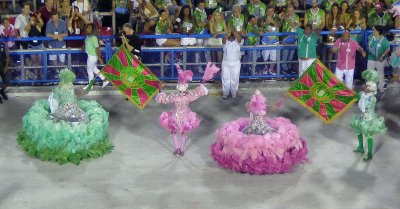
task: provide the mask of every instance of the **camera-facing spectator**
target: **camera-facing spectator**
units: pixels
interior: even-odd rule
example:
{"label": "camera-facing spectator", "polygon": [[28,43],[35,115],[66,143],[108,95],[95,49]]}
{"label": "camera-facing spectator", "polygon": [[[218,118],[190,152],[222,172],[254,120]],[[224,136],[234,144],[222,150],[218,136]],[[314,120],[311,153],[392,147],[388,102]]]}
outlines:
{"label": "camera-facing spectator", "polygon": [[[47,23],[46,30],[46,36],[52,38],[53,40],[49,42],[49,47],[50,49],[55,48],[53,49],[60,48],[66,48],[66,42],[64,41],[64,37],[68,36],[68,32],[67,27],[67,23],[59,18],[59,14],[55,12],[55,13],[52,14],[52,19]],[[52,61],[53,65],[57,66],[58,65],[63,65],[65,62],[65,54],[54,54],[49,56],[49,60]]]}
{"label": "camera-facing spectator", "polygon": [[318,5],[318,1],[316,0],[312,0],[312,8],[306,11],[304,18],[304,26],[309,25],[311,25],[314,31],[315,30],[322,30],[325,26],[325,14],[324,10],[320,9]]}
{"label": "camera-facing spectator", "polygon": [[[15,29],[13,25],[12,25],[7,17],[4,17],[0,25],[0,36],[6,38],[11,38],[15,37]],[[15,42],[11,41],[6,42],[8,49],[13,49],[15,46]]]}
{"label": "camera-facing spectator", "polygon": [[[164,35],[171,34],[172,29],[172,25],[170,20],[169,18],[169,14],[168,10],[160,10],[159,15],[160,13],[160,18],[156,26],[156,34],[159,35]],[[173,47],[181,46],[180,45],[180,41],[176,39],[158,38],[160,39],[156,39],[156,42],[158,46]]]}
{"label": "camera-facing spectator", "polygon": [[[43,37],[42,34],[42,28],[44,24],[40,14],[36,15],[32,14],[30,20],[31,28],[28,34],[30,38],[35,37]],[[34,40],[29,42],[29,49],[34,50],[42,50],[43,48],[43,46],[42,41],[38,40]],[[42,58],[43,57],[39,54],[31,54],[31,64],[36,66],[40,65]]]}
{"label": "camera-facing spectator", "polygon": [[[179,17],[179,25],[180,33],[183,34],[193,34],[194,32],[194,21],[192,15],[191,10],[189,5],[186,5],[181,8],[181,9]],[[181,38],[181,45],[185,46],[190,45],[195,45],[196,43],[196,38]]]}
{"label": "camera-facing spectator", "polygon": [[[89,24],[89,21],[86,16],[79,12],[80,11],[78,7],[74,6],[71,9],[69,18],[68,19],[68,27],[69,35],[72,36],[82,36],[84,31],[87,24]],[[73,40],[67,42],[68,47],[77,48],[81,48],[83,45],[83,41],[77,40]]]}

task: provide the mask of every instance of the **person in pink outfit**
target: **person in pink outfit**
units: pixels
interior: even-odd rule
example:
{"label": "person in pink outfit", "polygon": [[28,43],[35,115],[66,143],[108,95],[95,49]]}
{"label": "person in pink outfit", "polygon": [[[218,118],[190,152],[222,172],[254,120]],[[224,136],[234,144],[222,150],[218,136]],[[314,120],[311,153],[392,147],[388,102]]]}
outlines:
{"label": "person in pink outfit", "polygon": [[344,82],[349,89],[353,89],[353,81],[355,65],[356,53],[358,50],[364,58],[366,55],[366,53],[358,43],[350,38],[350,32],[346,30],[342,35],[342,37],[337,40],[331,50],[335,53],[338,53],[337,63],[336,67],[335,74],[340,81]]}
{"label": "person in pink outfit", "polygon": [[[176,65],[178,72],[178,83],[176,87],[178,91],[168,94],[161,92],[156,98],[156,103],[168,104],[173,103],[175,106],[174,110],[170,111],[164,112],[160,115],[160,123],[162,127],[166,129],[171,133],[174,145],[175,145],[175,150],[174,154],[177,155],[183,156],[184,154],[188,131],[192,130],[196,128],[200,125],[201,120],[196,113],[191,111],[188,105],[199,98],[208,94],[208,90],[202,83],[193,90],[188,90],[188,82],[192,81],[193,72],[188,70],[182,70],[179,65]],[[179,142],[178,137],[182,138]]]}
{"label": "person in pink outfit", "polygon": [[274,174],[290,172],[294,166],[303,162],[307,161],[307,156],[308,151],[305,140],[301,137],[300,132],[296,125],[292,124],[290,120],[282,117],[270,118],[267,117],[267,101],[260,91],[256,90],[250,101],[246,106],[249,113],[250,111],[250,118],[240,118],[234,121],[228,122],[216,131],[216,141],[211,146],[211,156],[221,167],[231,169],[237,172],[261,175],[266,174]]}

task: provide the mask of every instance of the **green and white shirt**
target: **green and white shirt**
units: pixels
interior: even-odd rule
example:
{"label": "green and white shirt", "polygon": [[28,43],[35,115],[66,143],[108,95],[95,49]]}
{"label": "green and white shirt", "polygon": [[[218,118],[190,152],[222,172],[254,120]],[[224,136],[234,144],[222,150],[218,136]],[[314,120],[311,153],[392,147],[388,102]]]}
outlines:
{"label": "green and white shirt", "polygon": [[259,28],[257,24],[255,25],[253,25],[249,23],[247,26],[247,33],[251,33],[257,36],[248,36],[248,45],[252,45],[250,46],[256,45],[259,40],[258,33],[259,35]]}
{"label": "green and white shirt", "polygon": [[248,13],[250,15],[254,15],[256,17],[260,18],[265,16],[266,12],[266,5],[264,3],[260,2],[258,5],[252,4],[252,3],[248,5],[248,9],[247,7]]}
{"label": "green and white shirt", "polygon": [[304,34],[304,30],[297,26],[296,31],[298,39],[298,57],[301,58],[316,58],[317,56],[316,51],[317,41],[319,37],[318,36],[315,32],[314,32],[309,35],[308,36]]}
{"label": "green and white shirt", "polygon": [[85,40],[85,50],[88,55],[93,56],[97,56],[96,48],[100,47],[99,46],[99,41],[97,37],[92,35],[93,36],[87,36],[87,38]]}
{"label": "green and white shirt", "polygon": [[206,23],[207,21],[207,15],[205,11],[206,10],[201,10],[197,7],[194,11],[193,14],[195,26],[195,33],[199,34],[203,32],[205,30],[205,26],[200,27],[199,28],[198,23]]}
{"label": "green and white shirt", "polygon": [[299,23],[300,21],[299,17],[296,13],[294,16],[295,17],[288,16],[283,20],[282,27],[282,32],[296,32],[296,27],[292,28],[293,27],[289,24],[288,23],[289,20],[294,23]]}
{"label": "green and white shirt", "polygon": [[233,13],[232,15],[229,16],[227,22],[228,23],[228,27],[234,29],[239,32],[243,31],[245,28],[245,19],[243,14],[240,15],[239,18],[234,17]]}
{"label": "green and white shirt", "polygon": [[379,59],[388,48],[390,48],[390,44],[386,37],[382,36],[379,38],[378,39],[373,36],[373,34],[371,34],[368,39],[369,39],[369,43],[368,45],[369,47],[368,60],[376,61],[379,60]]}
{"label": "green and white shirt", "polygon": [[310,10],[307,10],[306,14],[305,14],[308,19],[308,23],[306,24],[312,24],[312,26],[314,30],[319,28],[321,26],[322,22],[325,17],[325,13],[322,9],[318,9],[318,11],[317,12],[313,12],[312,9],[308,9]]}

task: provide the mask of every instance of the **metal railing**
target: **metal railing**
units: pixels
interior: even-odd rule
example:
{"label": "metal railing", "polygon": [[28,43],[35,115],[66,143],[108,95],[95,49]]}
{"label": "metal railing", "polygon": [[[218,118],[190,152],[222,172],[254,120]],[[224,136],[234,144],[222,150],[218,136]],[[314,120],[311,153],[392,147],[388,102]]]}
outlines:
{"label": "metal railing", "polygon": [[[87,82],[86,71],[86,53],[80,49],[74,48],[58,49],[45,48],[42,50],[10,50],[9,53],[13,61],[10,67],[11,71],[15,73],[12,83],[25,85],[29,83],[47,83],[58,82],[58,78],[53,71],[64,67],[68,67],[78,73],[78,82]],[[298,77],[297,73],[289,74],[285,74],[282,70],[283,65],[290,64],[294,70],[298,62],[297,55],[297,44],[278,44],[275,45],[242,46],[241,49],[244,55],[242,61],[242,68],[240,78],[257,79],[288,79]],[[182,64],[184,69],[190,69],[194,71],[195,75],[194,79],[200,79],[202,73],[197,70],[200,66],[203,70],[208,60],[204,59],[204,55],[222,52],[222,46],[193,46],[171,47],[154,47],[144,46],[142,49],[141,61],[147,66],[162,80],[177,80],[177,74],[175,65],[178,61]],[[105,46],[100,48],[105,61],[108,61],[116,50],[116,47],[111,47],[115,36],[101,36],[100,39],[104,40]],[[140,38],[144,40],[153,40],[157,38],[189,38],[206,39],[211,37],[211,35],[172,35],[141,35]],[[53,54],[66,54],[66,62],[61,66],[57,66],[51,65],[48,61],[48,56]],[[24,56],[34,54],[41,55],[41,63],[37,66],[26,66],[24,60]],[[323,43],[319,45],[321,49],[320,58],[324,63],[333,63],[336,61],[327,59],[328,50],[333,44]],[[263,61],[258,54],[265,50],[276,50],[276,61]],[[46,37],[36,37],[18,39],[14,38],[0,39],[2,42],[13,41],[50,41],[53,39]],[[367,50],[368,42],[367,38],[371,31],[354,31],[350,33],[362,36],[360,45]],[[263,74],[262,69],[268,64],[275,64],[276,71],[276,75],[267,74]],[[285,50],[293,50],[295,54],[292,60],[281,60],[281,53]],[[87,37],[83,36],[71,36],[63,38],[66,41],[82,41]],[[34,79],[25,77],[27,71],[40,72],[40,76]],[[295,35],[295,33],[269,33],[262,36],[282,36]],[[365,58],[359,66],[363,71],[366,66],[367,59]],[[321,32],[322,36],[330,35],[330,31],[325,31]],[[391,43],[392,47],[400,46],[400,43]],[[400,30],[392,30],[391,32],[400,34]],[[170,60],[165,60],[166,55],[168,55]],[[200,56],[200,60],[195,59],[196,56]],[[252,33],[247,36],[255,36]],[[338,35],[343,32],[337,32]]]}

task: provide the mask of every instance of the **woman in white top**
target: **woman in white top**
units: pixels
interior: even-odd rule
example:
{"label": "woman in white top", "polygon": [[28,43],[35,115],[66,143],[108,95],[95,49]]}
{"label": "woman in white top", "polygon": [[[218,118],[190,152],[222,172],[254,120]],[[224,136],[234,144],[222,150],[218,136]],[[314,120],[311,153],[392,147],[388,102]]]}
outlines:
{"label": "woman in white top", "polygon": [[235,31],[231,33],[227,33],[225,37],[223,38],[222,43],[224,44],[223,49],[224,55],[223,53],[222,68],[222,77],[223,95],[223,99],[227,99],[230,92],[232,98],[236,98],[238,89],[240,72],[241,64],[240,60],[241,58],[240,47],[241,37],[239,33]]}

